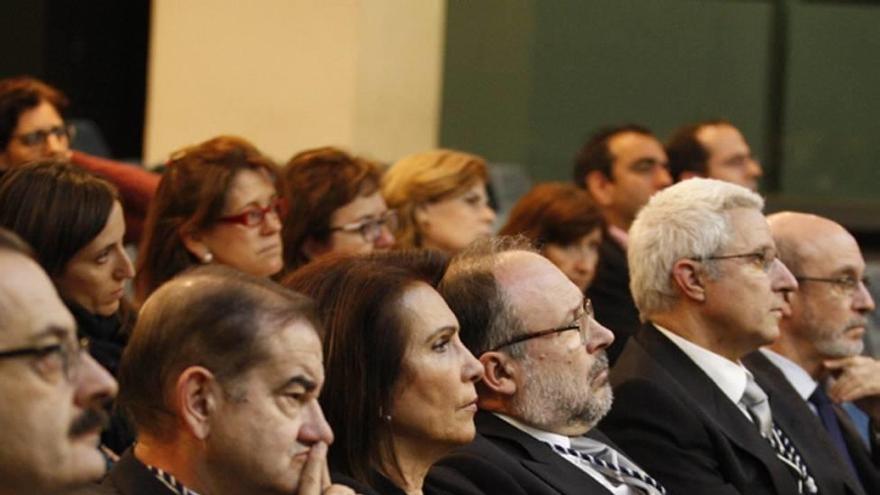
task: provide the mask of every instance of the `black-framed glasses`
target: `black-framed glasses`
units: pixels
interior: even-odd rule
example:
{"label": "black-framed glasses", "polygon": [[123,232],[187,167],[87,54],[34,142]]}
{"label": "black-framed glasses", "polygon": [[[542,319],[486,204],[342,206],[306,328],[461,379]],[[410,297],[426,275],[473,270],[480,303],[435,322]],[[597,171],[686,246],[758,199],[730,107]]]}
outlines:
{"label": "black-framed glasses", "polygon": [[585,345],[588,339],[587,332],[590,322],[594,316],[594,313],[590,299],[584,298],[582,302],[582,312],[569,324],[553,328],[525,334],[515,337],[491,349],[490,352],[497,351],[502,348],[508,346],[529,340],[539,338],[550,335],[572,330],[578,330],[581,340],[581,345]]}
{"label": "black-framed glasses", "polygon": [[738,259],[748,259],[754,265],[766,273],[768,273],[777,259],[776,253],[769,251],[758,251],[748,253],[724,255],[697,257],[690,257],[689,259],[702,262],[707,261]]}
{"label": "black-framed glasses", "polygon": [[30,147],[44,146],[51,135],[59,139],[64,139],[70,142],[75,137],[76,129],[73,124],[62,124],[45,129],[41,129],[26,133],[12,136],[25,146]]}
{"label": "black-framed glasses", "polygon": [[328,231],[333,232],[339,231],[360,234],[363,239],[366,243],[374,243],[382,234],[382,228],[385,227],[392,232],[397,229],[399,221],[398,215],[395,210],[387,210],[377,218],[353,222],[339,226],[330,227]]}
{"label": "black-framed glasses", "polygon": [[[89,339],[81,338],[71,342],[66,340],[59,343],[0,351],[0,359],[6,359],[22,357],[36,357],[38,361],[44,361],[53,356],[59,360],[57,364],[68,381],[73,381],[82,359],[83,354],[87,352],[90,346]],[[48,379],[55,368],[51,363],[44,362],[36,367],[43,377]]]}
{"label": "black-framed glasses", "polygon": [[232,223],[237,223],[249,227],[255,227],[263,224],[267,215],[271,212],[275,214],[279,220],[284,217],[286,210],[286,201],[282,198],[275,198],[265,207],[256,206],[250,207],[240,214],[226,216],[218,218],[217,222]]}
{"label": "black-framed glasses", "polygon": [[831,277],[815,277],[799,275],[795,275],[795,279],[800,283],[805,282],[811,282],[832,284],[842,289],[846,292],[851,294],[856,292],[861,284],[866,287],[870,287],[870,282],[868,277],[866,276],[859,278],[853,276]]}

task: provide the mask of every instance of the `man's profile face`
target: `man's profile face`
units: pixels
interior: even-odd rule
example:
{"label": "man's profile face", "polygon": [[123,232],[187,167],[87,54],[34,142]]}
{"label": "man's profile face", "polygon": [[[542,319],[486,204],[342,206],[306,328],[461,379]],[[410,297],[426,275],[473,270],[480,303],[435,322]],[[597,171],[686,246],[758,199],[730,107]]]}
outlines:
{"label": "man's profile face", "polygon": [[[100,431],[106,419],[101,406],[116,393],[116,384],[111,376],[84,352],[70,354],[67,367],[62,352],[49,352],[0,359],[0,395],[4,404],[0,409],[0,475],[5,487],[21,493],[57,492],[99,479],[105,472],[105,460],[98,450]],[[74,320],[62,303],[49,279],[36,263],[18,254],[0,251],[0,309],[3,313],[0,323],[0,352],[23,349],[40,348],[60,344],[76,349],[76,333]]]}
{"label": "man's profile face", "polygon": [[618,216],[630,224],[640,209],[645,205],[653,194],[671,184],[672,180],[667,167],[667,156],[661,143],[653,136],[632,132],[623,132],[612,137],[608,143],[609,151],[613,159],[611,172],[612,192],[611,204],[607,207],[616,211]]}
{"label": "man's profile face", "polygon": [[297,493],[301,472],[308,458],[311,446],[320,441],[329,444],[333,442],[333,434],[318,403],[318,396],[324,381],[321,344],[316,332],[310,324],[300,321],[270,333],[258,343],[267,350],[268,357],[231,383],[223,385],[225,392],[211,423],[211,432],[207,439],[206,461],[214,471],[213,477],[227,480],[242,493]]}
{"label": "man's profile face", "polygon": [[67,160],[71,156],[70,143],[66,133],[62,133],[65,124],[59,113],[50,102],[43,100],[36,106],[26,110],[19,115],[17,126],[13,131],[7,147],[0,154],[0,168],[9,168],[44,159],[54,159]]}
{"label": "man's profile face", "polygon": [[758,185],[758,181],[763,174],[762,167],[752,154],[751,149],[738,129],[725,123],[717,125],[708,125],[699,129],[696,136],[709,156],[706,163],[707,177],[741,185],[756,192]]}

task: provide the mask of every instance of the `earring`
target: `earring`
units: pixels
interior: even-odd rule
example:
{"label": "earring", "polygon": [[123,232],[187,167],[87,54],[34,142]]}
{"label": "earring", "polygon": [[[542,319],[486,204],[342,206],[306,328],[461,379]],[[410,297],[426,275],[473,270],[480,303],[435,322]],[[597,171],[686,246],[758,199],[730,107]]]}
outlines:
{"label": "earring", "polygon": [[201,260],[203,264],[208,264],[212,262],[213,260],[213,255],[211,252],[207,252],[202,256]]}
{"label": "earring", "polygon": [[384,414],[383,409],[384,408],[380,407],[379,412],[379,416],[381,420],[387,423],[390,423],[392,419],[391,415],[387,414]]}

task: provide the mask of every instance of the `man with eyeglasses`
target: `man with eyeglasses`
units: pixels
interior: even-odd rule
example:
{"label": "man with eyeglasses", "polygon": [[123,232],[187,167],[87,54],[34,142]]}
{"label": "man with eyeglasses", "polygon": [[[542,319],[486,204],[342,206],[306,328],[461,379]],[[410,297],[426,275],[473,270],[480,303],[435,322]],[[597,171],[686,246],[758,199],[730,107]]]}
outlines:
{"label": "man with eyeglasses", "polygon": [[[880,361],[861,355],[868,314],[875,310],[875,304],[866,286],[865,263],[856,240],[840,225],[828,219],[804,213],[784,212],[768,216],[771,231],[779,250],[780,258],[794,273],[800,287],[788,296],[788,307],[780,323],[780,337],[773,344],[746,358],[746,364],[756,375],[777,386],[769,391],[770,399],[802,426],[801,435],[814,437],[821,442],[824,463],[832,467],[852,488],[852,493],[880,493],[880,457],[877,427],[880,422]],[[851,400],[867,414],[871,421],[870,447],[864,443],[849,416],[839,404]]]}
{"label": "man with eyeglasses", "polygon": [[752,152],[742,133],[728,121],[720,119],[688,124],[674,132],[666,146],[670,171],[676,182],[694,177],[704,177],[727,181],[757,191],[759,178],[763,175],[762,167]]}
{"label": "man with eyeglasses", "polygon": [[106,471],[106,461],[98,449],[100,433],[107,420],[103,406],[116,395],[116,381],[85,352],[84,344],[77,341],[75,322],[63,304],[49,278],[30,256],[24,243],[8,231],[0,229],[0,318],[0,458],[0,494],[45,494],[64,493],[99,479]]}
{"label": "man with eyeglasses", "polygon": [[769,387],[745,368],[741,359],[779,337],[779,322],[787,308],[785,295],[798,287],[796,279],[776,256],[776,246],[762,211],[763,199],[743,186],[711,179],[695,178],[675,184],[654,196],[639,214],[630,231],[629,259],[633,296],[645,325],[630,339],[610,376],[615,395],[614,407],[599,426],[673,493],[698,494],[783,494],[848,493],[840,478],[814,455],[818,445],[810,438],[792,435],[796,427],[767,391]]}
{"label": "man with eyeglasses", "polygon": [[554,264],[531,249],[522,238],[505,237],[479,241],[455,257],[438,288],[459,320],[461,340],[484,366],[485,376],[477,385],[479,411],[475,418],[478,433],[474,442],[441,460],[428,476],[428,485],[446,493],[510,493],[511,485],[524,494],[663,494],[662,487],[593,428],[611,406],[612,396],[608,381],[608,363],[605,351],[614,338],[610,331],[595,321],[589,300]]}

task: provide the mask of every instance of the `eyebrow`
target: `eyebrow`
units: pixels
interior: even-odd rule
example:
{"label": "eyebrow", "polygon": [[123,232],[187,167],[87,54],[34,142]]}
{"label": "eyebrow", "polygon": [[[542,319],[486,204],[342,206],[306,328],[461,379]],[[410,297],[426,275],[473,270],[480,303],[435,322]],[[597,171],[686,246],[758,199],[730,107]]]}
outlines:
{"label": "eyebrow", "polygon": [[30,340],[35,342],[43,339],[49,336],[54,336],[60,339],[65,339],[69,337],[69,330],[56,324],[51,324],[38,333],[30,337],[29,341]]}
{"label": "eyebrow", "polygon": [[317,383],[308,377],[304,375],[296,375],[287,380],[283,385],[278,388],[278,390],[283,390],[288,388],[294,385],[298,385],[304,388],[308,392],[314,391],[317,387]]}
{"label": "eyebrow", "polygon": [[447,325],[449,326],[444,326],[432,332],[425,340],[426,344],[429,342],[437,336],[445,332],[452,331],[453,333],[458,331],[458,327],[451,325]]}

